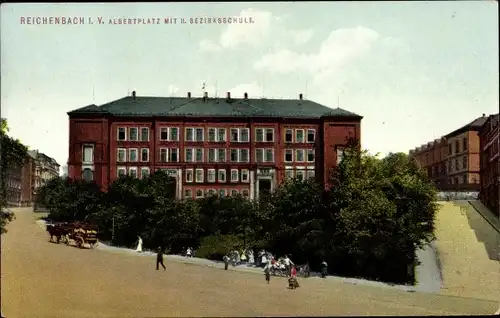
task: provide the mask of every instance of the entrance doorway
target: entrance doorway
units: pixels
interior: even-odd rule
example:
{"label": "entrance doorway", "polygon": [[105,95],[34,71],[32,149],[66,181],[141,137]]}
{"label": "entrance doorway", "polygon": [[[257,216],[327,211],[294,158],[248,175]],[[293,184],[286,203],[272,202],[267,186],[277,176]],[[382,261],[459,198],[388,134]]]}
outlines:
{"label": "entrance doorway", "polygon": [[271,180],[269,179],[259,179],[259,183],[258,187],[259,191],[259,198],[263,198],[266,196],[270,195],[272,187],[271,184]]}

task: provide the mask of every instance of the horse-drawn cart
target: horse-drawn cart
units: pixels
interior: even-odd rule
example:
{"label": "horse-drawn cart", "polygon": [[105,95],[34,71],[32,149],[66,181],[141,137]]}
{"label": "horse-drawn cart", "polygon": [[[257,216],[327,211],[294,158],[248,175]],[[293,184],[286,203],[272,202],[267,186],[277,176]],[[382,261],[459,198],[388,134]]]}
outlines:
{"label": "horse-drawn cart", "polygon": [[80,223],[77,222],[69,224],[65,223],[47,225],[47,230],[49,233],[51,242],[54,235],[57,239],[57,243],[61,242],[68,245],[75,244],[78,248],[82,248],[87,245],[91,248],[95,247],[98,243],[97,232],[97,227],[86,223]]}

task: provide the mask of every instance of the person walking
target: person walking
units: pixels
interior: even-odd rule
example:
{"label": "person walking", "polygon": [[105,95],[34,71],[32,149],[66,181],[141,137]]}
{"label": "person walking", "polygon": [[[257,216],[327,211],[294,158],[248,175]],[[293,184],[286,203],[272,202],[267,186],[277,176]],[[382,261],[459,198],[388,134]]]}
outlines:
{"label": "person walking", "polygon": [[158,247],[157,252],[156,266],[156,270],[159,270],[159,265],[161,265],[166,271],[166,268],[163,262],[163,252],[161,248],[162,247]]}
{"label": "person walking", "polygon": [[144,252],[143,251],[142,247],[143,243],[142,239],[139,235],[138,237],[136,251],[136,252],[140,253]]}
{"label": "person walking", "polygon": [[326,278],[328,271],[328,266],[325,260],[323,260],[321,264],[321,278]]}
{"label": "person walking", "polygon": [[228,255],[226,255],[223,257],[224,265],[224,269],[227,270],[228,270],[229,261],[230,259]]}
{"label": "person walking", "polygon": [[270,276],[271,267],[270,263],[267,263],[265,267],[264,266],[264,270],[266,282],[268,285],[270,282],[270,278],[271,274]]}

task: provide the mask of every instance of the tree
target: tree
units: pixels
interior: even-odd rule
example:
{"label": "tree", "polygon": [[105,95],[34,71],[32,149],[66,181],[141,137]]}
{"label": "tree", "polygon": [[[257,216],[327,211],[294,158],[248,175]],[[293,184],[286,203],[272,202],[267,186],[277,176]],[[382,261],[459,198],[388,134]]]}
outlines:
{"label": "tree", "polygon": [[17,139],[13,139],[6,134],[9,130],[7,120],[3,118],[1,120],[1,128],[0,132],[1,144],[0,151],[1,155],[0,160],[0,228],[1,235],[6,232],[5,227],[14,217],[13,213],[3,210],[7,205],[7,188],[6,184],[7,174],[10,169],[14,167],[21,167],[26,164],[28,157],[28,148]]}

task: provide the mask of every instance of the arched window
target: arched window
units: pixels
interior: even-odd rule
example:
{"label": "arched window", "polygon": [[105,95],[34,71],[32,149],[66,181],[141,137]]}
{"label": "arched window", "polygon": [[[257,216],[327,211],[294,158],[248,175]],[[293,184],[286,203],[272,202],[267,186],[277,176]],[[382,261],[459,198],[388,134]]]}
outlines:
{"label": "arched window", "polygon": [[93,181],[93,171],[89,168],[85,168],[82,173],[82,179],[86,181]]}

